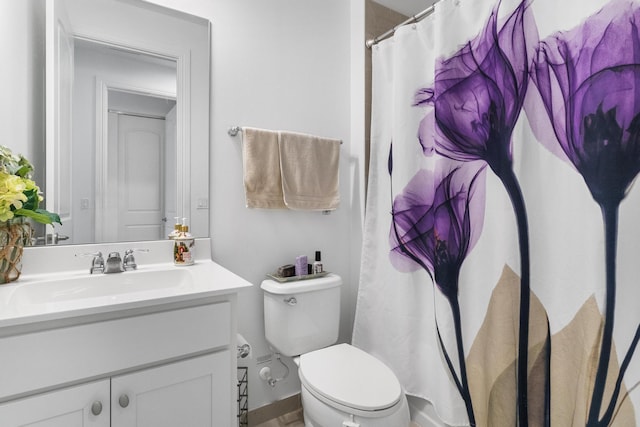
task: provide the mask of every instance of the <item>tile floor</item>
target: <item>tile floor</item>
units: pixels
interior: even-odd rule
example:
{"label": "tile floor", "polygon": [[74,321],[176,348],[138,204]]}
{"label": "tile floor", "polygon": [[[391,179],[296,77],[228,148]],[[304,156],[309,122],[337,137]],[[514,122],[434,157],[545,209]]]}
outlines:
{"label": "tile floor", "polygon": [[[248,417],[248,427],[304,427],[304,419],[300,393],[249,412]],[[420,425],[411,421],[409,427],[421,427]]]}
{"label": "tile floor", "polygon": [[290,412],[279,417],[256,425],[255,427],[304,427],[304,424],[302,410],[300,407],[300,409]]}
{"label": "tile floor", "polygon": [[[295,411],[285,414],[275,419],[273,419],[257,425],[254,427],[304,427],[304,423],[303,419],[302,408]],[[420,427],[417,423],[411,422],[409,427]]]}

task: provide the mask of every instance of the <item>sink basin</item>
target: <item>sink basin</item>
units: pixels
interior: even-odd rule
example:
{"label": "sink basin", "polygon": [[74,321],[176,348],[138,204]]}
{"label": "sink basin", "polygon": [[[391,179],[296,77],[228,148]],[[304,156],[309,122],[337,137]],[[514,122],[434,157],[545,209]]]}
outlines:
{"label": "sink basin", "polygon": [[162,310],[171,310],[188,305],[199,305],[235,294],[242,288],[250,288],[254,285],[211,260],[211,247],[209,239],[198,239],[196,243],[198,257],[193,265],[187,267],[174,265],[172,261],[173,244],[170,240],[147,241],[144,247],[149,251],[140,255],[138,270],[109,274],[89,274],[89,260],[76,257],[77,253],[114,252],[123,253],[132,247],[130,242],[123,242],[106,245],[69,245],[25,248],[23,256],[23,273],[17,281],[0,285],[0,342],[4,336],[63,325],[99,321],[120,316],[125,311],[127,316]]}
{"label": "sink basin", "polygon": [[78,303],[96,305],[116,302],[120,300],[125,301],[155,297],[160,297],[164,294],[172,294],[181,289],[187,289],[193,286],[193,277],[187,269],[175,268],[167,268],[156,270],[139,270],[120,273],[90,275],[86,273],[71,277],[63,275],[55,279],[47,279],[23,284],[15,289],[10,298],[10,307],[21,307],[27,311],[38,310],[38,306],[71,305]]}

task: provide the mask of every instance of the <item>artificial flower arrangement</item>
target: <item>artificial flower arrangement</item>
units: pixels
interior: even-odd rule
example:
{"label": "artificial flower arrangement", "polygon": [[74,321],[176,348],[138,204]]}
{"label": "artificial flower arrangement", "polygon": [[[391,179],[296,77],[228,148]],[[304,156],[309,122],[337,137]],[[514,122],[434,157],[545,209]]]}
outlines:
{"label": "artificial flower arrangement", "polygon": [[22,217],[26,217],[43,224],[61,223],[59,215],[38,207],[43,198],[40,194],[40,189],[31,178],[33,166],[24,156],[14,154],[9,148],[0,145],[0,221],[5,222]]}

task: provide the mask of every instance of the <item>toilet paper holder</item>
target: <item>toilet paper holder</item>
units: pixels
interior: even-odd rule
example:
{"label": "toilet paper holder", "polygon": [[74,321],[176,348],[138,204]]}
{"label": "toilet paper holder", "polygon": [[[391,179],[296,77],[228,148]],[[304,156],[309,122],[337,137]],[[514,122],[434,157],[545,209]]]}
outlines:
{"label": "toilet paper holder", "polygon": [[243,359],[249,357],[251,354],[251,347],[246,340],[241,334],[237,334],[237,358],[239,359]]}
{"label": "toilet paper holder", "polygon": [[237,345],[237,358],[245,358],[249,356],[250,352],[250,346],[247,344]]}

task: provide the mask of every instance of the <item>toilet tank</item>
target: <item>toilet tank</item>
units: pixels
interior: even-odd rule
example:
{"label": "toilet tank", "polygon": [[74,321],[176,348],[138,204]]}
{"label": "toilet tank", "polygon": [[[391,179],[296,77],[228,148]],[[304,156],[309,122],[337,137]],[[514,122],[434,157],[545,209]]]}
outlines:
{"label": "toilet tank", "polygon": [[280,282],[273,280],[264,280],[261,285],[264,295],[264,311],[265,335],[267,340],[274,350],[286,356],[296,356],[302,354],[334,344],[338,340],[340,313],[340,286],[342,282],[340,276],[329,273],[326,277],[286,282]]}

